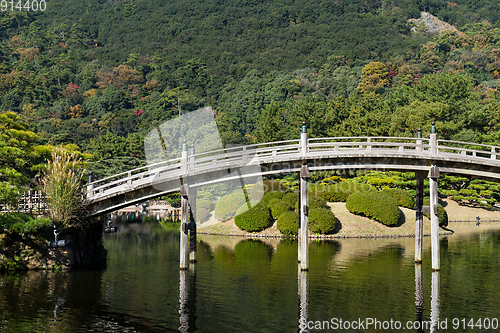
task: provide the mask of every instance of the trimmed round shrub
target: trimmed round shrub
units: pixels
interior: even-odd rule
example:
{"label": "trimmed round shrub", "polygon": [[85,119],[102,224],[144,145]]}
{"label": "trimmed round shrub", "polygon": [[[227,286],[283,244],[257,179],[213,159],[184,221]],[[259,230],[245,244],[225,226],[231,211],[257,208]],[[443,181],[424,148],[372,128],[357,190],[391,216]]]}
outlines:
{"label": "trimmed round shrub", "polygon": [[289,209],[293,209],[295,207],[295,203],[298,202],[299,197],[298,193],[291,192],[289,193],[285,193],[282,198],[283,201],[288,205],[289,205]]}
{"label": "trimmed round shrub", "polygon": [[356,181],[352,180],[347,180],[334,184],[324,184],[316,187],[316,192],[319,197],[329,202],[345,202],[350,194],[358,192],[367,192],[372,190],[371,186],[367,184],[360,183]]}
{"label": "trimmed round shrub", "polygon": [[[444,227],[448,226],[448,215],[445,209],[442,205],[438,203],[438,213],[439,225],[440,227]],[[425,197],[423,201],[423,205],[426,206],[430,206],[430,199],[429,197]],[[425,215],[429,220],[430,218],[430,214],[428,213],[424,213],[424,217]]]}
{"label": "trimmed round shrub", "polygon": [[[327,208],[328,206],[326,204],[325,200],[322,199],[315,196],[309,196],[308,201],[309,206],[309,210],[317,208]],[[299,210],[299,204],[298,199],[295,203],[294,209],[298,214]]]}
{"label": "trimmed round shrub", "polygon": [[278,217],[277,222],[277,229],[284,235],[294,236],[298,235],[298,214],[292,211],[288,210],[283,213]]}
{"label": "trimmed round shrub", "polygon": [[235,216],[238,208],[242,206],[245,202],[245,196],[240,192],[234,192],[230,194],[225,196],[224,196],[216,203],[214,215],[220,221],[225,221]]}
{"label": "trimmed round shrub", "polygon": [[263,182],[259,182],[253,185],[249,192],[250,200],[260,200],[266,193],[270,192],[277,191],[285,193],[289,191],[289,188],[285,185],[278,181],[270,180],[264,180]]}
{"label": "trimmed round shrub", "polygon": [[261,202],[267,205],[270,201],[271,200],[275,198],[280,199],[283,197],[284,193],[279,191],[273,191],[267,193],[262,197]]}
{"label": "trimmed round shrub", "polygon": [[239,229],[250,232],[258,232],[263,230],[269,227],[272,220],[270,209],[265,205],[261,203],[240,214],[235,216],[234,222]]}
{"label": "trimmed round shrub", "polygon": [[389,189],[383,190],[383,192],[389,194],[396,202],[398,206],[401,206],[406,208],[413,209],[415,208],[415,201],[412,195],[407,191],[402,189],[396,188],[391,188]]}
{"label": "trimmed round shrub", "polygon": [[334,231],[337,223],[337,219],[331,210],[326,208],[317,208],[309,210],[309,219],[308,221],[309,229],[312,233],[319,234],[328,234]]}
{"label": "trimmed round shrub", "polygon": [[[248,204],[246,201],[243,205],[238,208],[235,215],[239,215],[248,210],[249,210]],[[253,207],[260,203],[258,202],[260,201],[250,201],[250,207]]]}
{"label": "trimmed round shrub", "polygon": [[391,196],[381,191],[371,191],[367,192],[357,192],[352,194],[347,198],[346,207],[351,213],[364,216],[382,223],[383,224],[389,226],[397,226],[400,215],[400,211],[397,204]]}
{"label": "trimmed round shrub", "polygon": [[270,208],[272,216],[274,220],[277,220],[280,215],[285,212],[289,210],[290,210],[290,206],[285,202],[282,200],[278,198],[274,198],[269,201],[268,206]]}

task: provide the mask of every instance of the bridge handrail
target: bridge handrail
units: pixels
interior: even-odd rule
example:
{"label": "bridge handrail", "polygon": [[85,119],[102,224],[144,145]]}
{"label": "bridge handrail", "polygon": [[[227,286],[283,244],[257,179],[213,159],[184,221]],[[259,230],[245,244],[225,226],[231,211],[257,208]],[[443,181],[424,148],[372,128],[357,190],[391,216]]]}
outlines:
{"label": "bridge handrail", "polygon": [[[490,145],[482,144],[467,142],[458,141],[450,140],[438,139],[437,141],[439,145],[440,142],[453,143],[460,144],[472,146],[479,146],[493,148],[500,149],[500,146]],[[453,146],[452,148],[454,148]]]}
{"label": "bridge handrail", "polygon": [[205,152],[193,154],[194,155],[189,155],[189,157],[196,157],[197,159],[204,155],[215,156],[212,154],[219,152],[224,152],[224,154],[228,154],[228,151],[236,150],[240,149],[242,151],[248,150],[253,152],[252,148],[259,148],[263,146],[275,145],[280,144],[286,143],[290,143],[294,142],[298,144],[300,140],[283,140],[285,141],[280,141],[265,143],[254,144],[248,145],[243,145],[226,148]]}
{"label": "bridge handrail", "polygon": [[150,171],[149,169],[153,166],[157,166],[168,163],[180,162],[182,158],[177,158],[173,159],[170,159],[166,161],[163,161],[148,165],[134,169],[123,172],[110,176],[100,179],[94,181],[86,184],[85,186],[90,185],[96,185],[104,181],[107,181],[114,178],[125,175],[129,176],[128,175],[133,172],[144,169],[148,169],[148,171]]}
{"label": "bridge handrail", "polygon": [[[401,140],[409,140],[414,141],[418,140],[427,141],[431,140],[428,138],[424,138],[404,137],[396,137],[376,136],[359,136],[357,137],[337,137],[317,138],[310,138],[309,137],[308,142],[314,141],[325,140],[335,140],[356,139],[382,139]],[[365,141],[363,142],[367,142],[369,141]]]}

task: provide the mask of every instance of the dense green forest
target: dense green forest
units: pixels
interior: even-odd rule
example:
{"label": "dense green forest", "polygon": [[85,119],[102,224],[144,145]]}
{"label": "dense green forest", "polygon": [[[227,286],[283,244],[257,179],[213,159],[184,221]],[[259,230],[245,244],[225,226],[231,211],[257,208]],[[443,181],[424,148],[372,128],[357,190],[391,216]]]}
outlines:
{"label": "dense green forest", "polygon": [[[36,135],[36,143],[44,145],[76,144],[82,152],[92,154],[90,168],[98,178],[145,164],[143,138],[154,126],[179,115],[210,104],[213,108],[224,145],[297,138],[301,121],[307,121],[310,136],[387,135],[414,136],[419,126],[428,134],[431,120],[436,121],[439,138],[498,144],[500,136],[500,98],[497,81],[500,76],[500,5],[490,0],[449,2],[437,0],[353,1],[286,0],[272,1],[208,1],[84,0],[48,0],[45,12],[4,11],[0,17],[0,112],[15,111]],[[411,32],[406,20],[419,17],[421,11],[426,11],[457,27],[458,31],[446,31],[439,34]]]}

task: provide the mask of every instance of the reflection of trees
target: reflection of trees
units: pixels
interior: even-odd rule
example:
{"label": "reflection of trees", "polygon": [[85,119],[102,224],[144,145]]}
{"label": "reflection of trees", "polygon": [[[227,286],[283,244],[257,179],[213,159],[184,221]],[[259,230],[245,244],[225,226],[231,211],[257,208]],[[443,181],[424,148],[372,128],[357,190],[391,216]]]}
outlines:
{"label": "reflection of trees", "polygon": [[[67,273],[39,272],[32,271],[18,275],[0,276],[0,302],[2,310],[0,314],[3,329],[17,331],[21,329],[27,331],[45,331],[49,326],[55,331],[74,331],[94,321],[94,312],[101,299],[101,285],[102,271],[86,271]],[[78,317],[73,315],[76,310]]]}

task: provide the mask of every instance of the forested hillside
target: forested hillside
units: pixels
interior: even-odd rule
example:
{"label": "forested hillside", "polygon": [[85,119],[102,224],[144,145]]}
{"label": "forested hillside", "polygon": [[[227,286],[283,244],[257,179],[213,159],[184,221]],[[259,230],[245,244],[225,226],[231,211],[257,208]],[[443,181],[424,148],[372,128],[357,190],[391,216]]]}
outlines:
{"label": "forested hillside", "polygon": [[[274,1],[130,0],[122,1],[80,0],[48,0],[45,12],[3,11],[0,17],[0,112],[11,110],[20,114],[38,135],[40,144],[76,144],[85,152],[92,154],[91,169],[98,178],[144,164],[143,137],[157,124],[208,104],[214,108],[224,144],[232,144],[296,138],[301,122],[306,119],[311,136],[381,135],[415,135],[417,126],[428,132],[432,120],[437,121],[438,135],[443,138],[498,144],[500,136],[500,96],[497,90],[497,80],[500,76],[500,8],[496,1],[458,1],[454,3],[438,0],[352,1],[286,0]],[[459,31],[436,34],[411,32],[407,19],[420,17],[420,11],[426,11],[455,26]]]}

